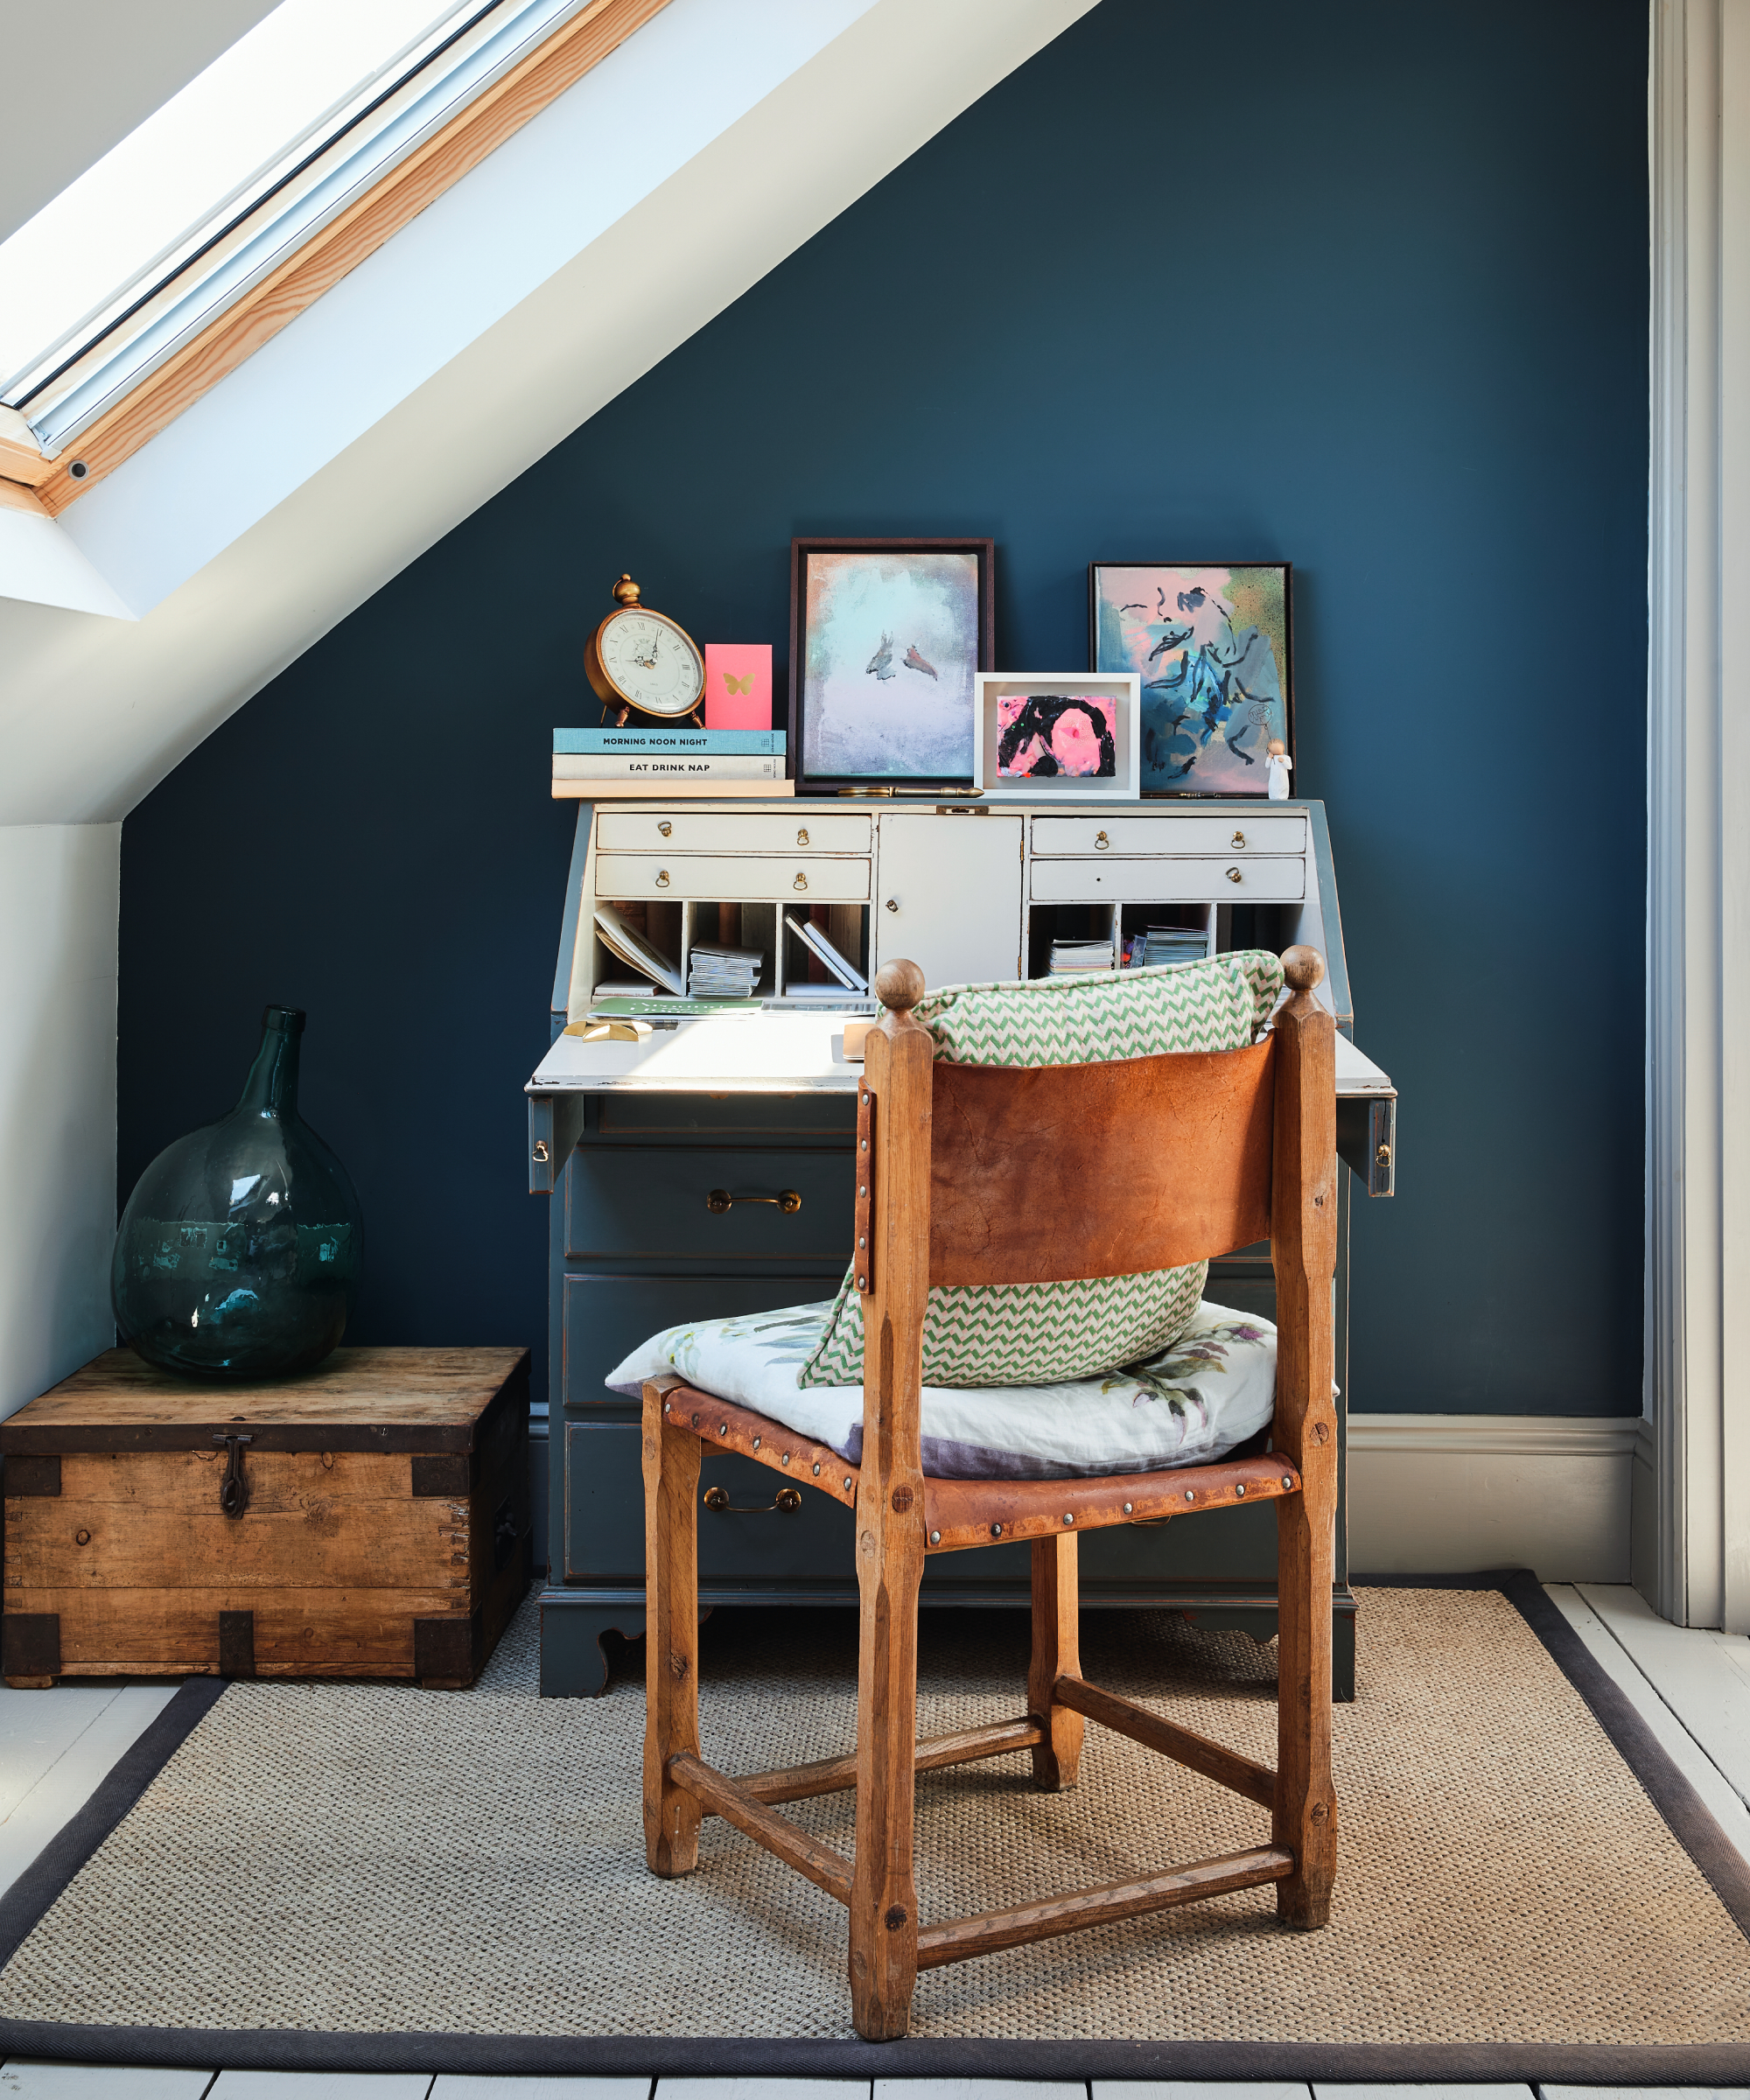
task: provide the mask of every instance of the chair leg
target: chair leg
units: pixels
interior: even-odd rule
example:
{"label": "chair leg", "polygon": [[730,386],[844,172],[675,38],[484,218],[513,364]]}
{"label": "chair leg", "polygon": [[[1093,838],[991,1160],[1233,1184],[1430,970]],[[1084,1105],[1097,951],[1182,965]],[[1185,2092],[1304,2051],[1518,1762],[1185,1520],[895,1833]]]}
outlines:
{"label": "chair leg", "polygon": [[698,1754],[697,1684],[697,1491],[703,1449],[691,1432],[670,1428],[663,1418],[663,1389],[654,1382],[645,1385],[642,1449],[647,1521],[647,1721],[642,1805],[649,1869],[662,1879],[685,1875],[696,1866],[701,1809],[698,1802],[668,1780],[668,1760],[679,1753]]}
{"label": "chair leg", "polygon": [[1297,1872],[1277,1885],[1278,1918],[1296,1929],[1316,1930],[1328,1923],[1335,1864],[1337,1809],[1331,1769],[1332,1671],[1332,1514],[1316,1480],[1313,1494],[1287,1496],[1278,1502],[1278,1754],[1272,1840],[1297,1855]]}
{"label": "chair leg", "polygon": [[862,1608],[859,1654],[855,1877],[850,1908],[850,1974],[854,2027],[868,2040],[898,2040],[906,2034],[916,1977],[918,1906],[914,1866],[918,1600],[924,1561],[920,1526],[888,1520],[878,1542],[865,1535],[859,1547]]}
{"label": "chair leg", "polygon": [[1032,1647],[1027,1697],[1028,1712],[1048,1727],[1048,1739],[1032,1750],[1033,1783],[1041,1791],[1066,1790],[1076,1784],[1084,1726],[1082,1716],[1053,1702],[1053,1689],[1060,1675],[1080,1676],[1078,1537],[1073,1534],[1038,1538],[1032,1546]]}

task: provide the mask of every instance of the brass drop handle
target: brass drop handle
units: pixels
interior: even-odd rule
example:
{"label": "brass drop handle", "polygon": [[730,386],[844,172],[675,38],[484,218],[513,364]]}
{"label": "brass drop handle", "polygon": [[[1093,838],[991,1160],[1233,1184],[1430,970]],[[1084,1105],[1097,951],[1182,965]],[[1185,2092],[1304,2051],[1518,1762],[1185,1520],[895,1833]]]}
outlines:
{"label": "brass drop handle", "polygon": [[1243,879],[1242,872],[1238,868],[1229,868],[1226,872],[1227,878],[1231,883],[1241,884]]}
{"label": "brass drop handle", "polygon": [[1096,849],[1101,850],[1109,850],[1110,843],[1107,833],[1102,829],[1096,834],[1095,841]]}
{"label": "brass drop handle", "polygon": [[809,834],[807,828],[799,829],[796,837],[796,843],[799,847],[807,847],[810,842]]}
{"label": "brass drop handle", "polygon": [[670,836],[672,833],[672,822],[668,820],[660,820],[657,826],[660,835],[666,838]]}
{"label": "brass drop handle", "polygon": [[786,1214],[795,1214],[802,1208],[802,1200],[799,1193],[791,1189],[783,1190],[776,1195],[733,1194],[729,1191],[717,1187],[707,1194],[706,1201],[708,1210],[716,1215],[727,1213],[735,1203],[774,1206]]}
{"label": "brass drop handle", "polygon": [[1244,832],[1236,830],[1230,839],[1230,849],[1235,850],[1244,850],[1247,843]]}
{"label": "brass drop handle", "polygon": [[900,908],[897,900],[891,897],[886,900],[885,908],[893,914],[897,914]]}
{"label": "brass drop handle", "polygon": [[1382,1143],[1377,1146],[1376,1155],[1376,1164],[1382,1167],[1389,1166],[1391,1160],[1391,1148],[1389,1144]]}
{"label": "brass drop handle", "polygon": [[795,876],[793,882],[793,889],[799,892],[807,890],[808,886],[807,876],[804,872],[799,872]]}
{"label": "brass drop handle", "polygon": [[716,1513],[740,1514],[794,1513],[801,1508],[802,1499],[799,1490],[789,1486],[777,1489],[774,1503],[767,1505],[734,1505],[730,1502],[727,1491],[719,1485],[706,1489],[703,1498],[705,1508]]}
{"label": "brass drop handle", "polygon": [[670,885],[669,872],[665,869],[658,871],[655,879],[655,886],[660,889],[666,888]]}

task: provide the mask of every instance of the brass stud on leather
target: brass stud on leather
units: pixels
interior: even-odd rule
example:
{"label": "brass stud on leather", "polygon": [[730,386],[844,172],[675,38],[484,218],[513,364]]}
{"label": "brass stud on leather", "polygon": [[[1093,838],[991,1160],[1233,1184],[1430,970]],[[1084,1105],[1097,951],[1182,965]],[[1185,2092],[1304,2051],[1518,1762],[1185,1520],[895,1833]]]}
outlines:
{"label": "brass stud on leather", "polygon": [[821,1474],[822,1467],[820,1462],[816,1462],[813,1465],[812,1473],[814,1476],[817,1477]]}
{"label": "brass stud on leather", "polygon": [[844,1488],[847,1492],[850,1490],[853,1483],[850,1476],[845,1476],[844,1482]]}
{"label": "brass stud on leather", "polygon": [[1184,1498],[1188,1503],[1195,1501],[1194,1490],[1186,1490]]}
{"label": "brass stud on leather", "polygon": [[752,1439],[752,1449],[759,1450],[761,1446],[762,1440],[760,1437],[755,1436]]}
{"label": "brass stud on leather", "polygon": [[941,1541],[941,1534],[939,1530],[934,1530],[928,1535],[931,1544],[939,1544]]}
{"label": "brass stud on leather", "polygon": [[998,1538],[1002,1537],[1004,1527],[1000,1522],[991,1523],[990,1533],[993,1537]]}
{"label": "brass stud on leather", "polygon": [[728,1426],[727,1424],[720,1424],[718,1433],[721,1437],[726,1437]]}
{"label": "brass stud on leather", "polygon": [[785,1452],[780,1455],[780,1464],[787,1468],[790,1461],[791,1453]]}
{"label": "brass stud on leather", "polygon": [[1246,1484],[1242,1482],[1236,1484],[1235,1492],[1237,1497],[1243,1498],[1246,1493]]}
{"label": "brass stud on leather", "polygon": [[1133,1513],[1133,1504],[1127,1502],[1123,1506],[1123,1514],[1129,1515]]}
{"label": "brass stud on leather", "polygon": [[690,1425],[696,1428],[699,1426],[701,1418],[698,1413],[693,1413],[690,1418]]}
{"label": "brass stud on leather", "polygon": [[1062,1521],[1065,1525],[1072,1525],[1074,1520],[1073,1513],[1065,1513]]}
{"label": "brass stud on leather", "polygon": [[1285,1491],[1292,1489],[1294,1484],[1292,1476],[1282,1476],[1282,1485]]}

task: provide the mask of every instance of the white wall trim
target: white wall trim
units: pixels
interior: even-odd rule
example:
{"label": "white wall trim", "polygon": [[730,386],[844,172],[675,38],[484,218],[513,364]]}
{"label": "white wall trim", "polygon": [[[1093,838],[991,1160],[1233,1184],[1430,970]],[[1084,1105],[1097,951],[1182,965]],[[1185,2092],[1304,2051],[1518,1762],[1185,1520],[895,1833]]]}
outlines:
{"label": "white wall trim", "polygon": [[1415,1451],[1553,1458],[1633,1457],[1644,1425],[1638,1417],[1572,1417],[1425,1415],[1382,1412],[1350,1415],[1347,1432],[1348,1452]]}
{"label": "white wall trim", "polygon": [[1367,1575],[1461,1573],[1506,1566],[1529,1566],[1544,1581],[1626,1582],[1629,1577],[1633,1476],[1644,1425],[1638,1418],[1368,1414],[1351,1415],[1347,1431],[1349,1565]]}
{"label": "white wall trim", "polygon": [[1679,1623],[1750,1632],[1750,612],[1721,579],[1742,578],[1750,548],[1750,0],[1653,0],[1649,92],[1651,242],[1645,1412],[1654,1425],[1656,1479],[1635,1572],[1659,1612]]}

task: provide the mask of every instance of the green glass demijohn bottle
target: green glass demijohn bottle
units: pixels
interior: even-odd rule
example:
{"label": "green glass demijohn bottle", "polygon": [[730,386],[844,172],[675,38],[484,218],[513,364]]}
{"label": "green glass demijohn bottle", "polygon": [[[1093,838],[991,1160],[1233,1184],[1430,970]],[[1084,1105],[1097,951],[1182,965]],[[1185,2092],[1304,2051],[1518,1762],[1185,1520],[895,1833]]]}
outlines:
{"label": "green glass demijohn bottle", "polygon": [[293,1374],[313,1367],[339,1345],[354,1305],[361,1272],[362,1222],[353,1182],[338,1158],[297,1113],[297,1086],[304,1012],[272,1004],[263,1011],[262,1044],[236,1108],[228,1116],[186,1135],[160,1153],[139,1179],[121,1220],[112,1268],[112,1300],[122,1339],[150,1363],[198,1378],[255,1380]]}

